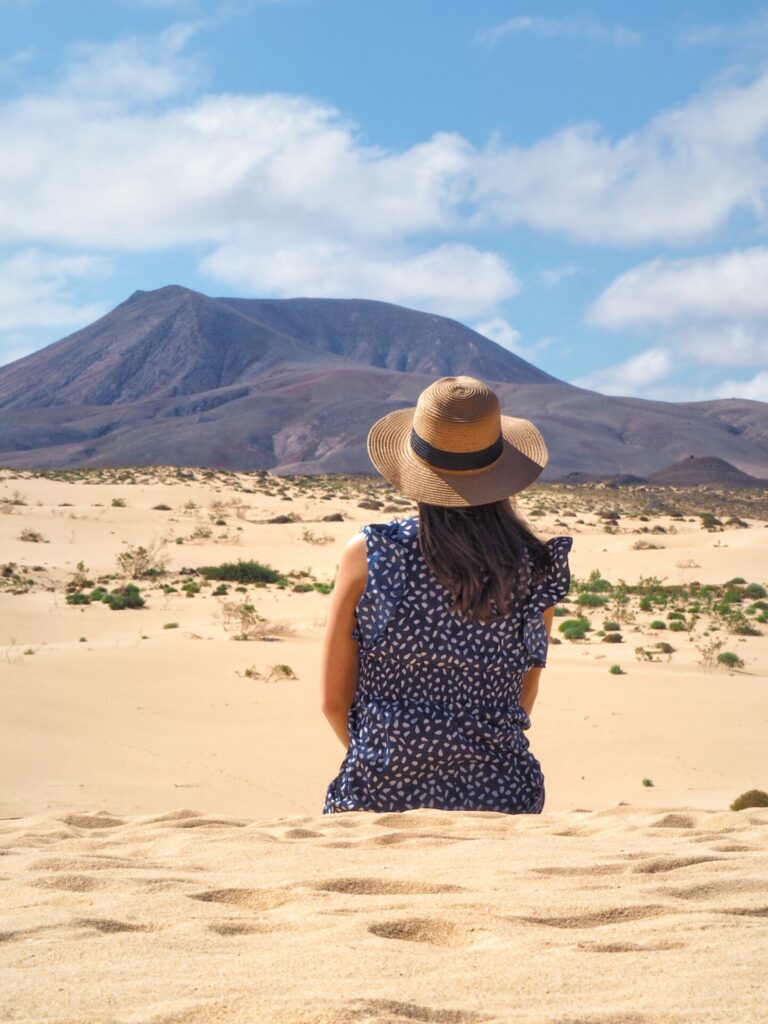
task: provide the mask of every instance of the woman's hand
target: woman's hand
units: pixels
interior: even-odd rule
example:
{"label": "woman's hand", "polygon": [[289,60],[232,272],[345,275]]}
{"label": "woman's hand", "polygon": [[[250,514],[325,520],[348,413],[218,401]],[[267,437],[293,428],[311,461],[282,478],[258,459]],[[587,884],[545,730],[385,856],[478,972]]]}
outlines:
{"label": "woman's hand", "polygon": [[358,642],[351,636],[355,623],[355,607],[365,589],[367,578],[367,549],[365,536],[359,532],[347,544],[343,552],[335,584],[330,596],[328,613],[321,654],[321,709],[344,746],[349,746],[348,715],[356,690],[358,675]]}

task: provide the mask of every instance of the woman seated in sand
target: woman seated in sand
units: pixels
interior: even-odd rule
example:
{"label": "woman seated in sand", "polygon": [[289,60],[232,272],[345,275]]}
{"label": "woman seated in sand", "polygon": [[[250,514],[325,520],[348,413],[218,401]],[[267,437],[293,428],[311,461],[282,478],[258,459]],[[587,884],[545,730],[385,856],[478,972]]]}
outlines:
{"label": "woman seated in sand", "polygon": [[516,514],[511,497],[536,481],[548,462],[548,451],[539,430],[528,420],[502,415],[497,395],[478,379],[462,376],[441,378],[421,393],[415,408],[397,410],[377,421],[368,434],[368,450],[375,467],[406,497],[418,503],[418,515],[365,526],[345,547],[331,599],[322,653],[322,708],[346,750],[338,775],[328,784],[323,813],[357,810],[400,811],[419,807],[540,814],[545,801],[544,774],[525,737],[547,653],[554,606],[570,589],[568,554],[574,538],[562,534],[542,542]]}

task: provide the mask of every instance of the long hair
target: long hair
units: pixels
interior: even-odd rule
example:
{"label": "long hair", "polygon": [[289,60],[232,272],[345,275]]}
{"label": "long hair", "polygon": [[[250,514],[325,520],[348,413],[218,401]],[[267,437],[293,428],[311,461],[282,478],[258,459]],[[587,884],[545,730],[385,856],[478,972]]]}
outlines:
{"label": "long hair", "polygon": [[477,624],[511,612],[530,587],[546,569],[549,563],[549,553],[545,545],[518,516],[509,498],[487,504],[467,507],[446,507],[419,503],[419,548],[433,575],[450,591],[452,598],[451,610],[464,615]]}

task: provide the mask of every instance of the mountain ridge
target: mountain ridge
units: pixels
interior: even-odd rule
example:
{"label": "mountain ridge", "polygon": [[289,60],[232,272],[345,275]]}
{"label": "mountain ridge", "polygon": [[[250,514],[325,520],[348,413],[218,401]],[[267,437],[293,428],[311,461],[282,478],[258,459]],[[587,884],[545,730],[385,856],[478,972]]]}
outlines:
{"label": "mountain ridge", "polygon": [[[531,419],[543,434],[551,455],[541,481],[583,474],[600,478],[644,478],[690,456],[719,458],[750,478],[768,478],[768,404],[748,400],[726,399],[689,403],[670,403],[624,396],[603,396],[550,375],[455,320],[374,300],[212,298],[183,286],[173,285],[150,291],[138,290],[94,323],[0,369],[0,465],[19,468],[165,464],[298,473],[374,471],[364,443],[370,424],[390,411],[415,405],[419,393],[438,376],[466,374],[483,378],[498,392],[504,413]],[[718,478],[731,472],[713,464],[710,468]]]}

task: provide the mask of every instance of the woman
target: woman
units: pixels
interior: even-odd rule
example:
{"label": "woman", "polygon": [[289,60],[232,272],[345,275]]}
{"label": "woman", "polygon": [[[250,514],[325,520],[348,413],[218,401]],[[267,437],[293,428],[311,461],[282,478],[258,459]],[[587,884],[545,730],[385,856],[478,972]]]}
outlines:
{"label": "woman", "polygon": [[501,415],[498,396],[479,380],[463,376],[441,378],[421,393],[415,408],[394,411],[376,422],[368,434],[368,451],[375,466],[402,494],[418,503],[418,516],[365,526],[345,547],[331,599],[322,655],[322,708],[347,751],[337,776],[329,784],[322,813],[352,810],[399,811],[417,807],[539,814],[545,802],[544,776],[525,736],[547,653],[554,604],[568,593],[570,535],[541,542],[516,515],[509,496],[529,486],[547,466],[548,452],[540,432],[527,420]]}

